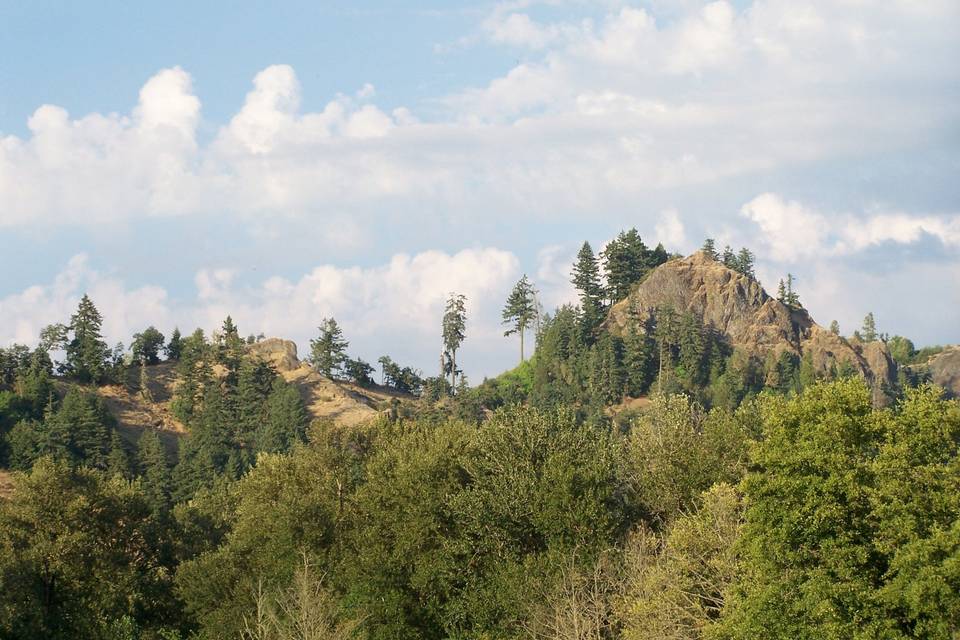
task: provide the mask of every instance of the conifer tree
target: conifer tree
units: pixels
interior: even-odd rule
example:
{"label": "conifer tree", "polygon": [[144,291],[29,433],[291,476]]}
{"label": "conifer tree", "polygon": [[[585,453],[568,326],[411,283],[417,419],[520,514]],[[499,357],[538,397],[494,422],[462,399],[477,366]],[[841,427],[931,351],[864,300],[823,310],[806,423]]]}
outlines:
{"label": "conifer tree", "polygon": [[447,371],[451,376],[451,392],[456,389],[456,376],[458,372],[456,361],[456,353],[465,338],[466,316],[465,304],[466,300],[466,295],[452,293],[448,299],[442,322],[442,334],[444,349],[449,356],[450,362],[449,368],[445,364],[441,375]]}
{"label": "conifer tree", "polygon": [[509,325],[509,329],[504,333],[505,337],[519,332],[520,340],[520,361],[524,362],[524,333],[536,316],[535,290],[525,273],[520,281],[516,284],[508,298],[502,313],[503,324]]}
{"label": "conifer tree", "polygon": [[638,397],[647,392],[655,374],[656,345],[648,329],[643,327],[635,315],[631,315],[624,338],[624,362],[625,390],[627,394],[633,397]]}
{"label": "conifer tree", "polygon": [[832,320],[829,328],[830,332],[836,335],[840,335],[840,328],[839,324],[837,320]]}
{"label": "conifer tree", "polygon": [[722,263],[727,267],[732,269],[736,269],[737,263],[736,256],[732,249],[729,245],[726,245],[723,251],[722,256]]}
{"label": "conifer tree", "polygon": [[860,331],[860,336],[864,342],[872,342],[878,339],[875,320],[872,312],[870,312],[864,317],[863,325]]}
{"label": "conifer tree", "polygon": [[656,247],[648,254],[647,265],[647,271],[653,269],[662,264],[666,263],[669,259],[669,255],[662,243],[658,243]]}
{"label": "conifer tree", "polygon": [[96,383],[103,379],[111,352],[101,336],[102,317],[89,297],[85,294],[80,301],[77,311],[71,318],[69,327],[72,337],[66,345],[66,372],[82,382],[89,383]]}
{"label": "conifer tree", "polygon": [[109,453],[107,459],[107,473],[111,476],[119,476],[125,478],[130,478],[130,460],[125,446],[117,431],[112,429],[109,446]]}
{"label": "conifer tree", "polygon": [[146,499],[154,514],[161,514],[167,512],[171,506],[172,484],[171,474],[163,444],[155,431],[147,430],[140,437],[137,456],[139,473],[142,477],[143,488]]}
{"label": "conifer tree", "polygon": [[310,360],[316,370],[329,378],[335,378],[340,376],[347,357],[345,352],[350,343],[344,338],[341,328],[333,317],[323,319],[319,328],[320,334],[318,338],[311,340],[311,351]]}
{"label": "conifer tree", "polygon": [[703,246],[701,247],[701,251],[705,253],[709,257],[714,260],[718,260],[720,256],[719,255],[716,249],[715,242],[713,238],[707,238],[704,242]]}
{"label": "conifer tree", "polygon": [[299,391],[296,386],[286,382],[282,377],[276,376],[266,407],[266,418],[258,432],[257,449],[261,452],[288,452],[296,443],[305,441],[305,435],[310,419]]}
{"label": "conifer tree", "polygon": [[740,249],[740,250],[736,258],[736,270],[742,274],[752,279],[755,279],[754,266],[755,257],[751,251],[745,247]]}
{"label": "conifer tree", "polygon": [[180,359],[183,348],[183,340],[179,328],[175,327],[165,348],[166,355],[168,360],[175,361]]}
{"label": "conifer tree", "polygon": [[592,335],[593,331],[602,321],[604,308],[604,292],[600,277],[600,269],[598,261],[589,243],[585,241],[577,255],[577,259],[572,272],[572,282],[579,292],[581,311],[585,335]]}
{"label": "conifer tree", "polygon": [[272,389],[277,373],[271,365],[258,358],[245,358],[240,366],[236,391],[232,397],[235,428],[233,438],[243,448],[252,449],[256,435],[266,416],[266,403]]}
{"label": "conifer tree", "polygon": [[621,232],[617,237],[610,241],[601,254],[603,260],[607,283],[607,294],[609,301],[613,303],[626,298],[629,294],[632,286],[641,279],[649,268],[650,253],[635,228],[625,232]]}

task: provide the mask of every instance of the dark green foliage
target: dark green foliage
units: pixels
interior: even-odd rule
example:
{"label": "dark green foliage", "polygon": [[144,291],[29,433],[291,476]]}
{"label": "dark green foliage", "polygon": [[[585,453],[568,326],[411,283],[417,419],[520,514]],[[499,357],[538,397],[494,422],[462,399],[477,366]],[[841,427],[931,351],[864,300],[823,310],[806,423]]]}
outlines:
{"label": "dark green foliage", "polygon": [[627,396],[638,397],[647,393],[657,374],[657,345],[652,335],[653,331],[653,321],[649,320],[643,324],[633,315],[628,322],[623,340],[623,348],[624,389]]}
{"label": "dark green foliage", "polygon": [[164,335],[154,327],[150,326],[142,332],[134,334],[133,338],[133,342],[130,349],[135,360],[152,365],[160,362],[160,352],[163,348],[165,340]]}
{"label": "dark green foliage", "polygon": [[111,353],[101,334],[102,317],[88,296],[84,295],[79,304],[77,311],[71,318],[69,329],[72,336],[65,345],[66,357],[64,371],[82,383],[99,383],[106,374]]}
{"label": "dark green foliage", "polygon": [[138,445],[137,464],[145,500],[154,514],[163,514],[170,510],[172,493],[172,479],[165,449],[158,435],[153,431],[147,431],[141,437]]}
{"label": "dark green foliage", "polygon": [[593,345],[589,362],[588,381],[589,389],[593,400],[603,405],[617,404],[623,397],[626,376],[623,365],[624,351],[623,341],[606,331]]}
{"label": "dark green foliage", "polygon": [[600,265],[589,243],[585,241],[577,255],[572,274],[572,282],[579,292],[581,314],[585,336],[591,336],[598,325],[602,322],[605,308],[604,291],[600,278]]}
{"label": "dark green foliage", "polygon": [[642,241],[636,229],[618,233],[617,237],[610,241],[601,253],[607,282],[607,288],[606,292],[608,300],[615,302],[626,298],[629,294],[632,286],[641,280],[648,270],[653,266],[655,261],[650,251]]}
{"label": "dark green foliage", "polygon": [[716,249],[715,242],[713,238],[707,238],[702,246],[700,250],[713,260],[719,260],[720,256]]}
{"label": "dark green foliage", "polygon": [[317,338],[310,340],[311,348],[310,361],[316,370],[329,378],[336,378],[341,374],[343,366],[347,359],[346,350],[349,344],[344,338],[342,331],[334,318],[324,318],[319,328],[320,334]]}
{"label": "dark green foliage", "polygon": [[374,371],[374,367],[365,361],[359,358],[348,358],[344,365],[344,372],[347,379],[361,386],[371,386],[375,383],[371,375]]}
{"label": "dark green foliage", "polygon": [[174,328],[173,332],[165,348],[165,352],[168,360],[175,361],[180,359],[183,349],[183,340],[179,328]]}
{"label": "dark green foliage", "polygon": [[107,476],[118,476],[122,478],[129,479],[131,475],[131,465],[129,455],[127,451],[126,446],[117,431],[113,430],[110,435],[109,450],[106,463]]}
{"label": "dark green foliage", "polygon": [[409,367],[401,367],[388,356],[383,356],[377,360],[381,366],[382,374],[382,382],[384,386],[390,387],[402,393],[407,393],[416,395],[420,393],[424,383],[421,372]]}
{"label": "dark green foliage", "polygon": [[442,319],[442,337],[444,349],[443,356],[444,363],[441,369],[441,375],[447,373],[451,376],[450,385],[451,392],[456,388],[456,377],[459,371],[456,362],[456,354],[465,337],[466,321],[466,295],[451,293],[447,301],[444,315]]}
{"label": "dark green foliage", "polygon": [[794,289],[793,284],[795,279],[793,275],[788,273],[785,281],[781,279],[778,284],[778,289],[777,300],[789,307],[798,308],[802,306],[798,295]]}
{"label": "dark green foliage", "polygon": [[292,449],[295,444],[304,441],[309,420],[308,414],[298,389],[278,376],[274,381],[272,389],[265,406],[266,414],[264,422],[257,432],[257,451],[272,453],[278,452],[284,453]]}

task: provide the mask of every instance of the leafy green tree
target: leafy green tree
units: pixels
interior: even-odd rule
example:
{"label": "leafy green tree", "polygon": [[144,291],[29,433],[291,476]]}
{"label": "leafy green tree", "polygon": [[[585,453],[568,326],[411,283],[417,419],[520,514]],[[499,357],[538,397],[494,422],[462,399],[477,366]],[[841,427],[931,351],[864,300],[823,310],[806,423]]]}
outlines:
{"label": "leafy green tree", "polygon": [[592,336],[595,329],[603,321],[604,305],[604,291],[600,276],[600,265],[589,243],[585,241],[577,255],[577,259],[572,272],[572,282],[579,292],[581,312],[584,326],[584,336]]}
{"label": "leafy green tree", "polygon": [[150,365],[156,364],[160,362],[160,352],[163,347],[165,340],[164,335],[154,327],[150,326],[142,332],[134,334],[131,349],[134,359]]}
{"label": "leafy green tree", "polygon": [[618,233],[617,237],[610,241],[601,253],[607,282],[607,296],[610,301],[615,302],[624,299],[628,296],[633,285],[641,280],[650,267],[650,252],[641,239],[636,229]]}
{"label": "leafy green tree", "polygon": [[900,336],[893,336],[886,342],[891,356],[898,365],[904,365],[911,364],[917,352],[913,342],[907,338]]}
{"label": "leafy green tree", "polygon": [[15,493],[0,502],[0,638],[114,638],[115,622],[128,617],[137,633],[152,634],[173,632],[179,620],[169,586],[169,568],[163,565],[152,544],[148,522],[149,511],[136,486],[121,479],[109,479],[93,470],[73,467],[46,459],[40,459],[29,474],[18,475]]}
{"label": "leafy green tree", "polygon": [[457,373],[456,354],[465,337],[466,321],[466,296],[462,294],[455,294],[451,293],[447,301],[445,311],[442,321],[442,336],[445,353],[449,354],[450,358],[449,372],[451,376],[451,389],[456,389],[456,377]]}
{"label": "leafy green tree", "polygon": [[310,361],[316,370],[329,378],[335,378],[339,376],[347,359],[346,352],[349,343],[343,336],[342,330],[334,318],[324,318],[319,328],[320,334],[318,338],[311,340],[311,350]]}
{"label": "leafy green tree", "polygon": [[517,282],[507,300],[502,313],[503,324],[509,325],[509,329],[504,333],[505,337],[518,332],[520,339],[520,361],[524,362],[524,333],[536,316],[537,311],[536,298],[536,291],[525,275]]}
{"label": "leafy green tree", "polygon": [[110,351],[101,335],[102,317],[86,293],[80,301],[77,311],[71,318],[69,330],[72,335],[65,348],[66,353],[65,372],[83,383],[96,383],[102,380],[106,372]]}
{"label": "leafy green tree", "polygon": [[374,371],[373,366],[359,358],[348,358],[345,363],[344,370],[346,377],[351,381],[361,386],[370,386],[375,383],[371,375]]}

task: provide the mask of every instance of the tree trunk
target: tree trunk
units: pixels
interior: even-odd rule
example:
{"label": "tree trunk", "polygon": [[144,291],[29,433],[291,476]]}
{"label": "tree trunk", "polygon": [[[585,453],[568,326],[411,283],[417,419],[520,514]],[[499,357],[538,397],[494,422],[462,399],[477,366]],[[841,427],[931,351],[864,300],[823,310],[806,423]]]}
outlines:
{"label": "tree trunk", "polygon": [[457,372],[456,363],[456,350],[453,350],[451,356],[452,363],[451,372],[451,395],[456,395],[456,370]]}
{"label": "tree trunk", "polygon": [[520,334],[520,354],[521,356],[520,361],[522,365],[524,358],[524,332],[521,327]]}

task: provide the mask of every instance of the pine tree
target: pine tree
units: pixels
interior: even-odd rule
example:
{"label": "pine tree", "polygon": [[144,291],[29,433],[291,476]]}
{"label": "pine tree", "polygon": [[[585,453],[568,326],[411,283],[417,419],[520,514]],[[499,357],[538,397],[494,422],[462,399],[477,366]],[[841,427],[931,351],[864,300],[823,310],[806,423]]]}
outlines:
{"label": "pine tree", "polygon": [[66,372],[81,382],[88,383],[97,383],[103,379],[111,352],[101,335],[102,317],[86,293],[80,301],[77,311],[71,318],[69,329],[73,337],[66,345]]}
{"label": "pine tree", "polygon": [[635,315],[631,315],[624,338],[624,360],[625,390],[627,394],[633,397],[638,397],[646,393],[649,388],[655,373],[656,345],[647,328],[642,327]]}
{"label": "pine tree", "polygon": [[109,453],[107,459],[107,473],[111,476],[119,476],[125,478],[130,478],[130,462],[128,454],[124,444],[117,431],[112,429],[109,446]]}
{"label": "pine tree", "polygon": [[736,258],[736,270],[742,274],[752,279],[755,279],[754,266],[755,257],[751,251],[744,246],[739,252]]}
{"label": "pine tree", "polygon": [[309,417],[305,406],[297,387],[287,382],[278,375],[274,382],[266,407],[266,417],[258,433],[257,448],[259,452],[288,452],[296,443],[305,441],[306,430],[309,423]]}
{"label": "pine tree", "polygon": [[316,370],[329,378],[335,378],[340,376],[347,357],[345,352],[350,343],[343,337],[342,331],[334,318],[324,318],[319,327],[320,334],[318,338],[311,340],[311,351],[310,360]]}
{"label": "pine tree", "polygon": [[183,342],[179,328],[175,328],[165,348],[166,355],[168,360],[175,361],[180,359],[183,348]]}
{"label": "pine tree", "polygon": [[591,335],[603,319],[604,305],[604,293],[600,278],[600,268],[589,242],[584,242],[577,256],[577,261],[572,270],[572,282],[579,292],[580,298],[580,303],[585,335]]}
{"label": "pine tree", "polygon": [[840,328],[839,324],[837,320],[832,320],[829,328],[830,332],[836,335],[840,335]]}
{"label": "pine tree", "polygon": [[734,253],[732,249],[729,245],[726,245],[723,251],[722,256],[722,262],[727,268],[735,269],[737,265],[736,255]]}
{"label": "pine tree", "polygon": [[448,299],[442,322],[442,336],[444,349],[450,358],[450,366],[441,369],[448,369],[451,376],[451,393],[456,387],[456,376],[458,371],[456,361],[456,353],[465,338],[466,316],[465,302],[467,296],[452,293]]}
{"label": "pine tree", "polygon": [[860,331],[860,336],[864,342],[872,342],[878,340],[878,335],[876,329],[876,325],[873,313],[869,312],[864,318],[863,325]]}
{"label": "pine tree", "polygon": [[147,501],[155,515],[167,512],[171,507],[172,484],[171,474],[163,444],[155,431],[147,430],[140,437],[137,456],[139,472],[142,477],[143,490]]}
{"label": "pine tree", "polygon": [[714,260],[718,260],[720,256],[717,251],[715,246],[715,242],[713,238],[707,238],[704,242],[703,246],[701,247],[701,251],[705,253],[708,257]]}
{"label": "pine tree", "polygon": [[502,313],[502,322],[510,327],[503,335],[507,336],[519,332],[520,340],[520,361],[524,362],[524,333],[536,316],[535,290],[525,273],[520,281],[516,284],[508,298]]}
{"label": "pine tree", "polygon": [[107,457],[110,447],[110,433],[107,425],[109,418],[106,409],[98,399],[81,391],[75,387],[70,389],[64,397],[60,407],[52,414],[48,411],[45,421],[46,439],[44,449],[49,451],[56,458],[67,461],[74,465],[86,465],[101,469],[106,469]]}
{"label": "pine tree", "polygon": [[610,241],[601,254],[607,281],[607,296],[611,303],[624,299],[628,296],[633,285],[642,279],[649,268],[650,258],[650,253],[635,228],[625,232],[621,232],[617,237]]}
{"label": "pine tree", "polygon": [[658,243],[656,247],[647,255],[647,269],[648,271],[667,262],[669,258],[669,255],[662,243]]}
{"label": "pine tree", "polygon": [[217,360],[227,368],[228,372],[226,383],[230,385],[236,385],[237,377],[244,352],[244,342],[240,335],[237,327],[229,314],[224,321],[220,332],[217,336],[216,345],[216,352]]}
{"label": "pine tree", "polygon": [[258,358],[248,358],[243,360],[240,366],[236,391],[232,396],[234,421],[235,426],[233,438],[242,449],[253,450],[257,431],[261,428],[266,416],[266,402],[272,390],[277,373],[271,365]]}

